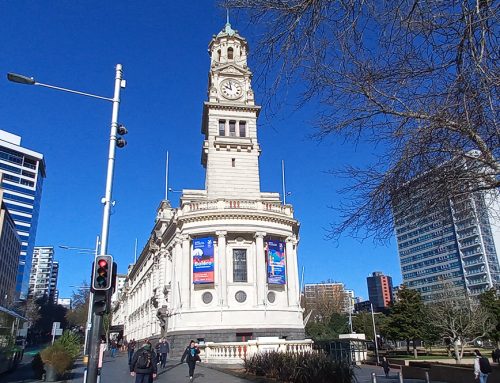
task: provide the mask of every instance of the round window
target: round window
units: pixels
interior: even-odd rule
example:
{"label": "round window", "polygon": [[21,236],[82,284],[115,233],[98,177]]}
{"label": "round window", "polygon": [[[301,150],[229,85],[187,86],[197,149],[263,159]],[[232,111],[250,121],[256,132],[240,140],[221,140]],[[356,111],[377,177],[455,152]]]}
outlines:
{"label": "round window", "polygon": [[237,291],[235,295],[235,298],[237,302],[242,303],[246,301],[247,295],[245,292],[240,290],[241,291]]}
{"label": "round window", "polygon": [[202,299],[205,304],[208,304],[212,302],[213,298],[213,297],[212,293],[208,292],[204,292],[202,296]]}
{"label": "round window", "polygon": [[267,298],[270,303],[274,303],[276,299],[276,295],[275,292],[272,291],[268,292],[267,297]]}

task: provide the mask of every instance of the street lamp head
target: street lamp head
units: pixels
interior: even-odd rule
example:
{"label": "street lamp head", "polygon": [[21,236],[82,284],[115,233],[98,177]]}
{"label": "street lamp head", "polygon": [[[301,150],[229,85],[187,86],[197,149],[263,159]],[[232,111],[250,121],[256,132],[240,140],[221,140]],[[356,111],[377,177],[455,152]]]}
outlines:
{"label": "street lamp head", "polygon": [[21,75],[13,73],[8,73],[7,76],[8,80],[12,82],[29,85],[35,85],[36,82],[35,82],[34,78]]}

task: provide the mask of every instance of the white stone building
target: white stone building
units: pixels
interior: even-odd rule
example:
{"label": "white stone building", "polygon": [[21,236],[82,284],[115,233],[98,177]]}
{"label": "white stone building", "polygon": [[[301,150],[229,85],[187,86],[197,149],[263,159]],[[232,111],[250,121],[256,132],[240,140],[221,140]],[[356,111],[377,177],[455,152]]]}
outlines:
{"label": "white stone building", "polygon": [[179,208],[173,209],[168,201],[162,201],[159,206],[156,222],[148,242],[134,266],[129,269],[126,286],[121,304],[125,319],[124,334],[129,339],[154,338],[166,334],[174,348],[183,348],[190,338],[208,342],[235,341],[265,336],[273,336],[291,339],[304,339],[303,312],[300,303],[297,257],[299,222],[294,218],[292,205],[282,205],[278,193],[261,192],[258,160],[261,151],[257,137],[257,118],[261,107],[255,105],[251,82],[252,74],[247,66],[248,44],[227,22],[223,30],[209,42],[209,52],[211,59],[208,87],[208,101],[204,103],[202,122],[202,163],[206,170],[206,186],[204,190],[183,190]]}

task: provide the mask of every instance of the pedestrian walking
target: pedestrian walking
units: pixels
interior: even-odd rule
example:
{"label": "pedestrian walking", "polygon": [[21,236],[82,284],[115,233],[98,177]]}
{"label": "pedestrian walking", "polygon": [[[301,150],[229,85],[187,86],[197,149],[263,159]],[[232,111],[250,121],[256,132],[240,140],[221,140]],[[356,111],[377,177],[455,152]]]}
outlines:
{"label": "pedestrian walking", "polygon": [[494,351],[495,359],[493,360],[500,364],[500,349],[498,348],[497,347]]}
{"label": "pedestrian walking", "polygon": [[127,347],[128,357],[128,364],[130,365],[132,361],[133,356],[135,351],[136,346],[136,342],[135,339],[133,339],[129,342],[128,343]]}
{"label": "pedestrian walking", "polygon": [[386,378],[389,376],[390,366],[390,365],[386,357],[384,356],[382,361],[381,364],[381,365],[383,368]]}
{"label": "pedestrian walking", "polygon": [[131,376],[135,376],[135,383],[151,383],[156,378],[157,374],[156,355],[152,349],[151,343],[147,342],[139,349],[134,353],[130,367],[130,372]]}
{"label": "pedestrian walking", "polygon": [[474,368],[475,380],[479,379],[479,383],[487,383],[488,376],[492,371],[488,358],[484,357],[477,349],[474,351],[475,355],[474,364]]}
{"label": "pedestrian walking", "polygon": [[115,338],[111,340],[110,354],[113,359],[116,355],[117,351],[117,342]]}
{"label": "pedestrian walking", "polygon": [[158,344],[157,346],[157,350],[159,358],[159,362],[160,362],[162,368],[166,368],[166,363],[169,351],[169,345],[168,341],[164,338],[162,338]]}
{"label": "pedestrian walking", "polygon": [[196,361],[201,361],[200,357],[199,356],[200,351],[197,345],[194,340],[191,340],[189,345],[184,352],[181,359],[181,363],[185,363],[184,362],[185,359],[187,363],[189,368],[189,378],[190,382],[192,382],[194,378],[194,372],[196,364]]}

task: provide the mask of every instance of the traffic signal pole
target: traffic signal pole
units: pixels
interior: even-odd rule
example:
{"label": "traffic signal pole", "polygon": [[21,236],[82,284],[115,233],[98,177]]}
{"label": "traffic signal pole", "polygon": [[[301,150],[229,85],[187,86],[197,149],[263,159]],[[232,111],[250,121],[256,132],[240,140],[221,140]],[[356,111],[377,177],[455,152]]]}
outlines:
{"label": "traffic signal pole", "polygon": [[[108,160],[106,182],[105,195],[102,201],[104,205],[101,239],[100,256],[108,254],[108,243],[109,227],[112,199],[113,178],[118,126],[118,116],[120,100],[120,89],[125,87],[125,83],[122,79],[122,65],[117,63],[116,71],[112,113]],[[100,341],[103,325],[102,314],[100,315],[96,312],[95,308],[98,298],[94,292],[93,297],[93,304],[92,323],[90,335],[89,358],[85,383],[97,383],[98,375],[98,370]],[[93,276],[95,271],[93,266]],[[109,306],[105,309],[109,310]],[[97,255],[95,261],[97,261]]]}

